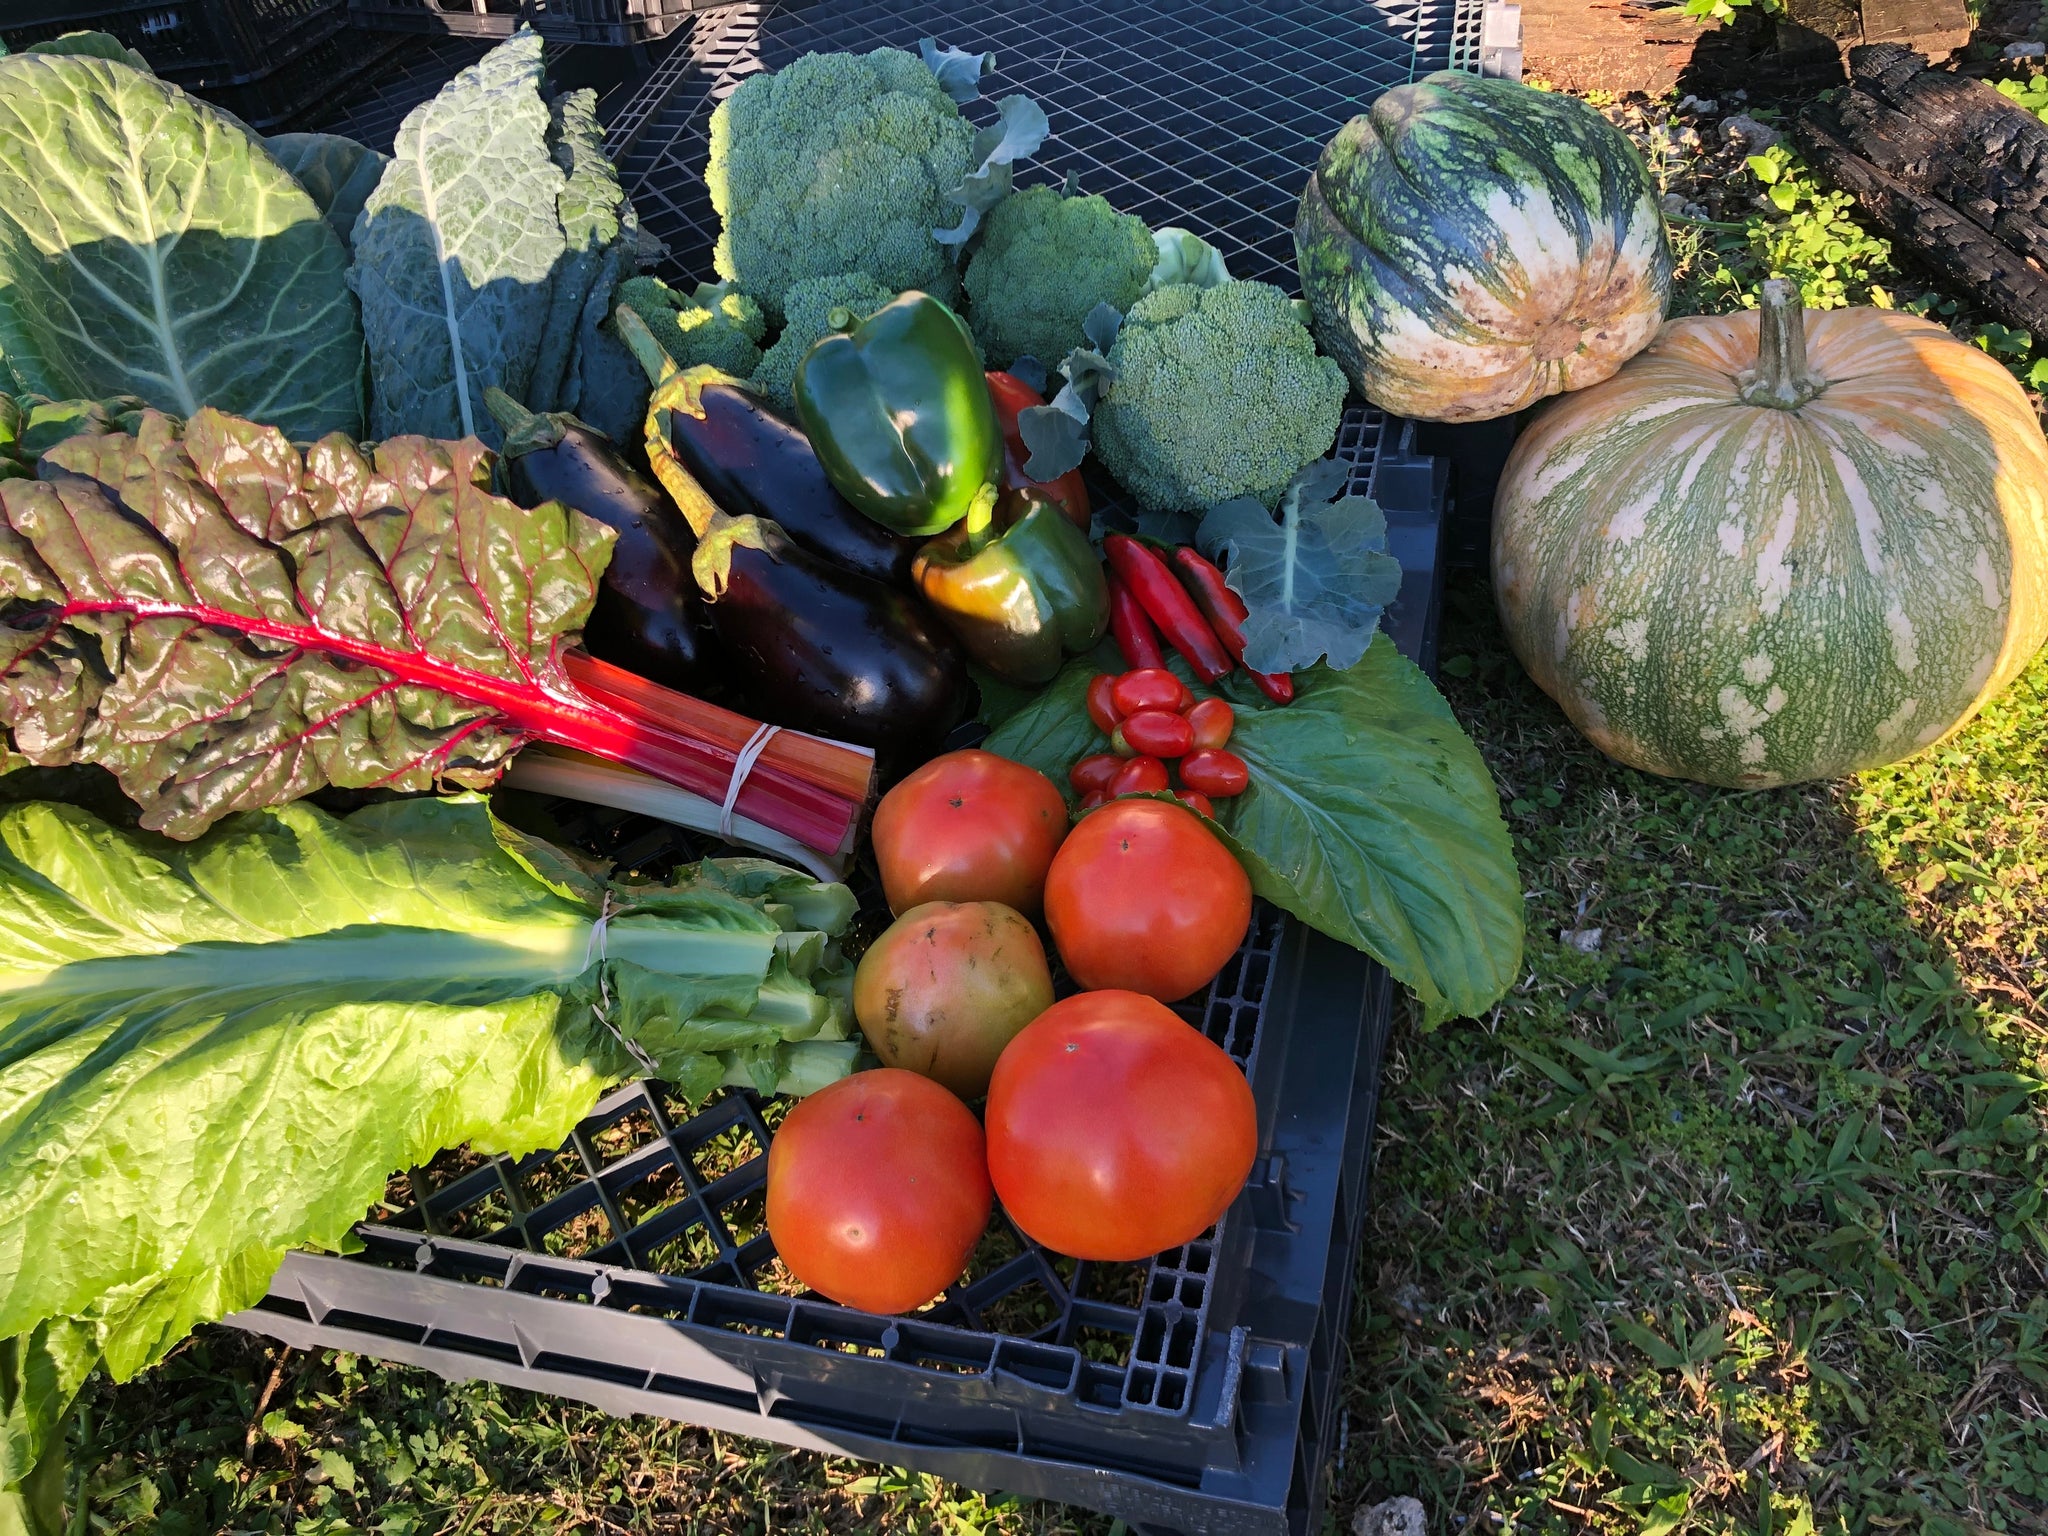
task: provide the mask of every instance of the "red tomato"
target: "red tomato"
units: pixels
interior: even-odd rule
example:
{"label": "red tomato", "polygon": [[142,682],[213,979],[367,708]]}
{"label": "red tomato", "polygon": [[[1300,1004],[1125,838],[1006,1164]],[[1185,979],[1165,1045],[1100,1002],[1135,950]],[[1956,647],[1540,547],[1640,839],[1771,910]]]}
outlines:
{"label": "red tomato", "polygon": [[1106,736],[1113,734],[1121,717],[1120,712],[1115,709],[1111,696],[1117,678],[1104,673],[1092,680],[1086,692],[1086,706],[1091,720],[1099,731]]}
{"label": "red tomato", "polygon": [[1112,796],[1163,791],[1169,787],[1169,777],[1164,765],[1157,757],[1137,756],[1123,763],[1109,790]]}
{"label": "red tomato", "polygon": [[884,796],[873,815],[872,838],[886,898],[894,914],[927,901],[997,901],[1032,916],[1041,911],[1045,876],[1052,857],[1065,835],[1068,821],[1066,803],[1054,783],[1035,770],[978,749],[943,754],[909,775]]}
{"label": "red tomato", "polygon": [[1234,727],[1234,712],[1230,704],[1224,699],[1212,697],[1195,703],[1186,713],[1193,735],[1194,749],[1219,748],[1226,744]]}
{"label": "red tomato", "polygon": [[1070,782],[1076,791],[1084,795],[1099,790],[1106,790],[1124,764],[1120,756],[1105,753],[1085,757],[1076,762],[1070,771]]}
{"label": "red tomato", "polygon": [[845,1078],[794,1104],[769,1144],[766,1207],[768,1230],[781,1259],[798,1281],[843,1304],[882,1314],[911,1310],[932,1299],[958,1278],[988,1222],[992,1195],[982,1129],[964,1103],[936,1083],[908,1070],[883,1068]]}
{"label": "red tomato", "polygon": [[1251,916],[1251,887],[1244,870],[1200,819],[1181,806],[1150,799],[1119,800],[1082,820],[1054,858],[1046,887],[1046,918],[1058,950],[1074,980],[1086,988],[1127,988],[1169,1002],[1189,995],[1210,982],[1243,940]]}
{"label": "red tomato", "polygon": [[1221,1048],[1155,1000],[1127,991],[1096,991],[1074,996],[1054,1005],[1014,1038],[997,1061],[986,1108],[989,1170],[1005,1210],[1020,1229],[1047,1248],[1081,1259],[1130,1262],[1191,1241],[1207,1230],[1237,1196],[1255,1160],[1258,1138],[1255,1100],[1242,1072]]}
{"label": "red tomato", "polygon": [[1191,696],[1187,688],[1174,673],[1164,668],[1146,668],[1127,672],[1115,681],[1111,698],[1119,716],[1128,716],[1144,709],[1162,709],[1177,713],[1186,707]]}
{"label": "red tomato", "polygon": [[1213,797],[1226,798],[1241,795],[1249,784],[1249,766],[1237,755],[1221,748],[1210,748],[1191,753],[1184,757],[1179,766],[1182,782],[1187,787]]}
{"label": "red tomato", "polygon": [[1110,792],[1106,790],[1099,790],[1090,792],[1083,796],[1079,804],[1082,812],[1091,811],[1110,802],[1112,797]]}
{"label": "red tomato", "polygon": [[1175,798],[1199,815],[1214,819],[1214,807],[1209,797],[1199,792],[1183,788],[1174,791]]}
{"label": "red tomato", "polygon": [[1163,758],[1178,758],[1191,749],[1193,740],[1192,728],[1185,716],[1165,710],[1148,708],[1129,715],[1119,725],[1116,739],[1133,749],[1133,754]]}

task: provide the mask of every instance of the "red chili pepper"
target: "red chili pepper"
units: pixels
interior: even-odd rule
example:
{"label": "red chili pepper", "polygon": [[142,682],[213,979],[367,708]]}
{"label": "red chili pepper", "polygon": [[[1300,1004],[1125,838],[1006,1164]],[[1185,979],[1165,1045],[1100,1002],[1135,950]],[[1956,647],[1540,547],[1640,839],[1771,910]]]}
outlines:
{"label": "red chili pepper", "polygon": [[1204,682],[1214,682],[1229,672],[1233,664],[1218,637],[1163,558],[1150,547],[1126,535],[1110,535],[1103,544],[1111,568],[1120,576],[1153,622]]}
{"label": "red chili pepper", "polygon": [[1165,657],[1157,632],[1138,600],[1112,568],[1106,575],[1110,597],[1111,612],[1110,629],[1129,669],[1164,668]]}
{"label": "red chili pepper", "polygon": [[[1193,548],[1184,546],[1175,550],[1174,559],[1184,585],[1200,608],[1210,627],[1235,662],[1242,666],[1245,646],[1243,626],[1249,612],[1241,597],[1227,586],[1222,571]],[[1247,668],[1247,673],[1263,693],[1277,704],[1289,704],[1295,695],[1290,674],[1259,673]]]}
{"label": "red chili pepper", "polygon": [[1090,501],[1080,470],[1076,468],[1049,482],[1031,481],[1023,469],[1031,454],[1023,441],[1018,419],[1023,409],[1045,406],[1046,400],[1025,382],[1006,372],[991,371],[986,375],[1005,445],[1004,483],[1007,488],[1035,487],[1045,492],[1081,530],[1088,531],[1091,521]]}

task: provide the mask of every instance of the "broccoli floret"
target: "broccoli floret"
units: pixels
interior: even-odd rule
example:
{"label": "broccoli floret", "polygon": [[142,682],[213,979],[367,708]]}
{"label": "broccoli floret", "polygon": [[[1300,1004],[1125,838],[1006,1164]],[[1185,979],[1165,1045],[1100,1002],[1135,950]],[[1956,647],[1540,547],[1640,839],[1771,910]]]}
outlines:
{"label": "broccoli floret", "polygon": [[657,278],[641,275],[618,285],[614,303],[625,304],[641,317],[673,361],[684,368],[708,364],[743,379],[759,365],[762,354],[758,344],[766,331],[765,317],[756,301],[726,284],[700,284],[692,295],[682,295]]}
{"label": "broccoli floret", "polygon": [[1148,509],[1197,511],[1243,495],[1274,505],[1295,473],[1330,450],[1338,429],[1348,383],[1338,363],[1317,354],[1313,340],[1286,294],[1269,284],[1236,280],[1209,289],[1177,284],[1157,289],[1133,306],[1108,357],[1112,377],[1093,415],[1094,447],[1106,469]]}
{"label": "broccoli floret", "polygon": [[784,327],[776,342],[766,350],[750,381],[758,391],[786,408],[793,407],[793,377],[804,355],[828,331],[828,318],[833,308],[844,307],[861,320],[893,301],[897,293],[879,284],[864,271],[805,279],[795,284],[783,295]]}
{"label": "broccoli floret", "polygon": [[990,357],[1003,366],[1027,354],[1053,367],[1075,348],[1085,345],[1084,321],[1098,303],[1125,312],[1143,292],[1159,255],[1152,236],[1142,219],[1119,213],[1101,196],[1064,197],[1052,187],[1036,186],[1001,201],[987,217],[983,242],[964,273],[971,324]]}
{"label": "broccoli floret", "polygon": [[773,314],[792,285],[804,279],[864,270],[893,290],[920,289],[952,302],[959,285],[949,253],[934,239],[933,230],[957,224],[962,209],[944,199],[968,171],[974,131],[918,56],[883,48],[866,55],[835,53],[805,55],[780,71],[748,78],[713,114],[706,179],[714,207],[725,222],[713,256],[717,273],[766,298]]}

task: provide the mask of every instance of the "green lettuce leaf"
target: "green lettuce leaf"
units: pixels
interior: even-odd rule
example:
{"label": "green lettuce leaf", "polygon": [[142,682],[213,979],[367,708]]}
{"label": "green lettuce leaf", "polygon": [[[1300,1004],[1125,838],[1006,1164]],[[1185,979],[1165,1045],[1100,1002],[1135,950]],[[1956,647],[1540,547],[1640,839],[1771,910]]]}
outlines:
{"label": "green lettuce leaf", "polygon": [[[705,864],[656,889],[613,884],[495,822],[480,798],[389,802],[338,820],[304,805],[240,815],[192,845],[118,830],[75,807],[35,802],[0,810],[0,1339],[0,1474],[19,1489],[45,1450],[92,1355],[123,1379],[158,1359],[195,1324],[254,1304],[290,1247],[339,1248],[394,1171],[457,1145],[513,1154],[560,1144],[607,1084],[635,1070],[628,1039],[673,1078],[705,1090],[743,1070],[714,1052],[801,1056],[811,1081],[854,1053],[840,1042],[787,1044],[803,983],[789,957],[804,955],[815,980],[840,983],[837,933],[791,927],[796,912],[841,917],[852,897],[790,871]],[[771,984],[781,1001],[756,1020]]]}
{"label": "green lettuce leaf", "polygon": [[312,200],[231,118],[152,75],[102,57],[31,52],[0,59],[0,377],[12,376],[15,390],[61,399],[135,395],[168,412],[188,416],[205,404],[274,424],[293,437],[309,441],[333,430],[362,435],[364,336],[345,278],[348,255]]}
{"label": "green lettuce leaf", "polygon": [[[1249,764],[1252,780],[1245,795],[1217,803],[1217,828],[1248,870],[1256,893],[1320,931],[1374,956],[1417,995],[1427,1024],[1483,1013],[1518,977],[1524,933],[1520,881],[1491,775],[1440,695],[1419,669],[1382,638],[1348,671],[1319,667],[1297,675],[1295,702],[1272,707],[1239,675],[1225,680],[1223,692],[1238,713],[1229,747]],[[1073,761],[1107,747],[1086,716],[1085,688],[1101,667],[1086,660],[1070,665],[1038,700],[997,727],[985,748],[1037,768],[1064,787]]]}
{"label": "green lettuce leaf", "polygon": [[309,194],[345,246],[351,242],[356,219],[381,177],[389,158],[346,136],[323,133],[287,133],[264,138],[264,147]]}

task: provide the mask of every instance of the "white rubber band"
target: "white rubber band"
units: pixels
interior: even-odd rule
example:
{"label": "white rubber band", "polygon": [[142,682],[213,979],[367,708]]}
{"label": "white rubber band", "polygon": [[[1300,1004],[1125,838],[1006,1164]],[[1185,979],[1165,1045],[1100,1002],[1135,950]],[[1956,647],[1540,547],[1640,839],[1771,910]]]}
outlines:
{"label": "white rubber band", "polygon": [[771,741],[781,728],[771,724],[761,724],[737,755],[720,812],[720,837],[730,840],[733,834],[733,815],[737,799],[753,769]]}

